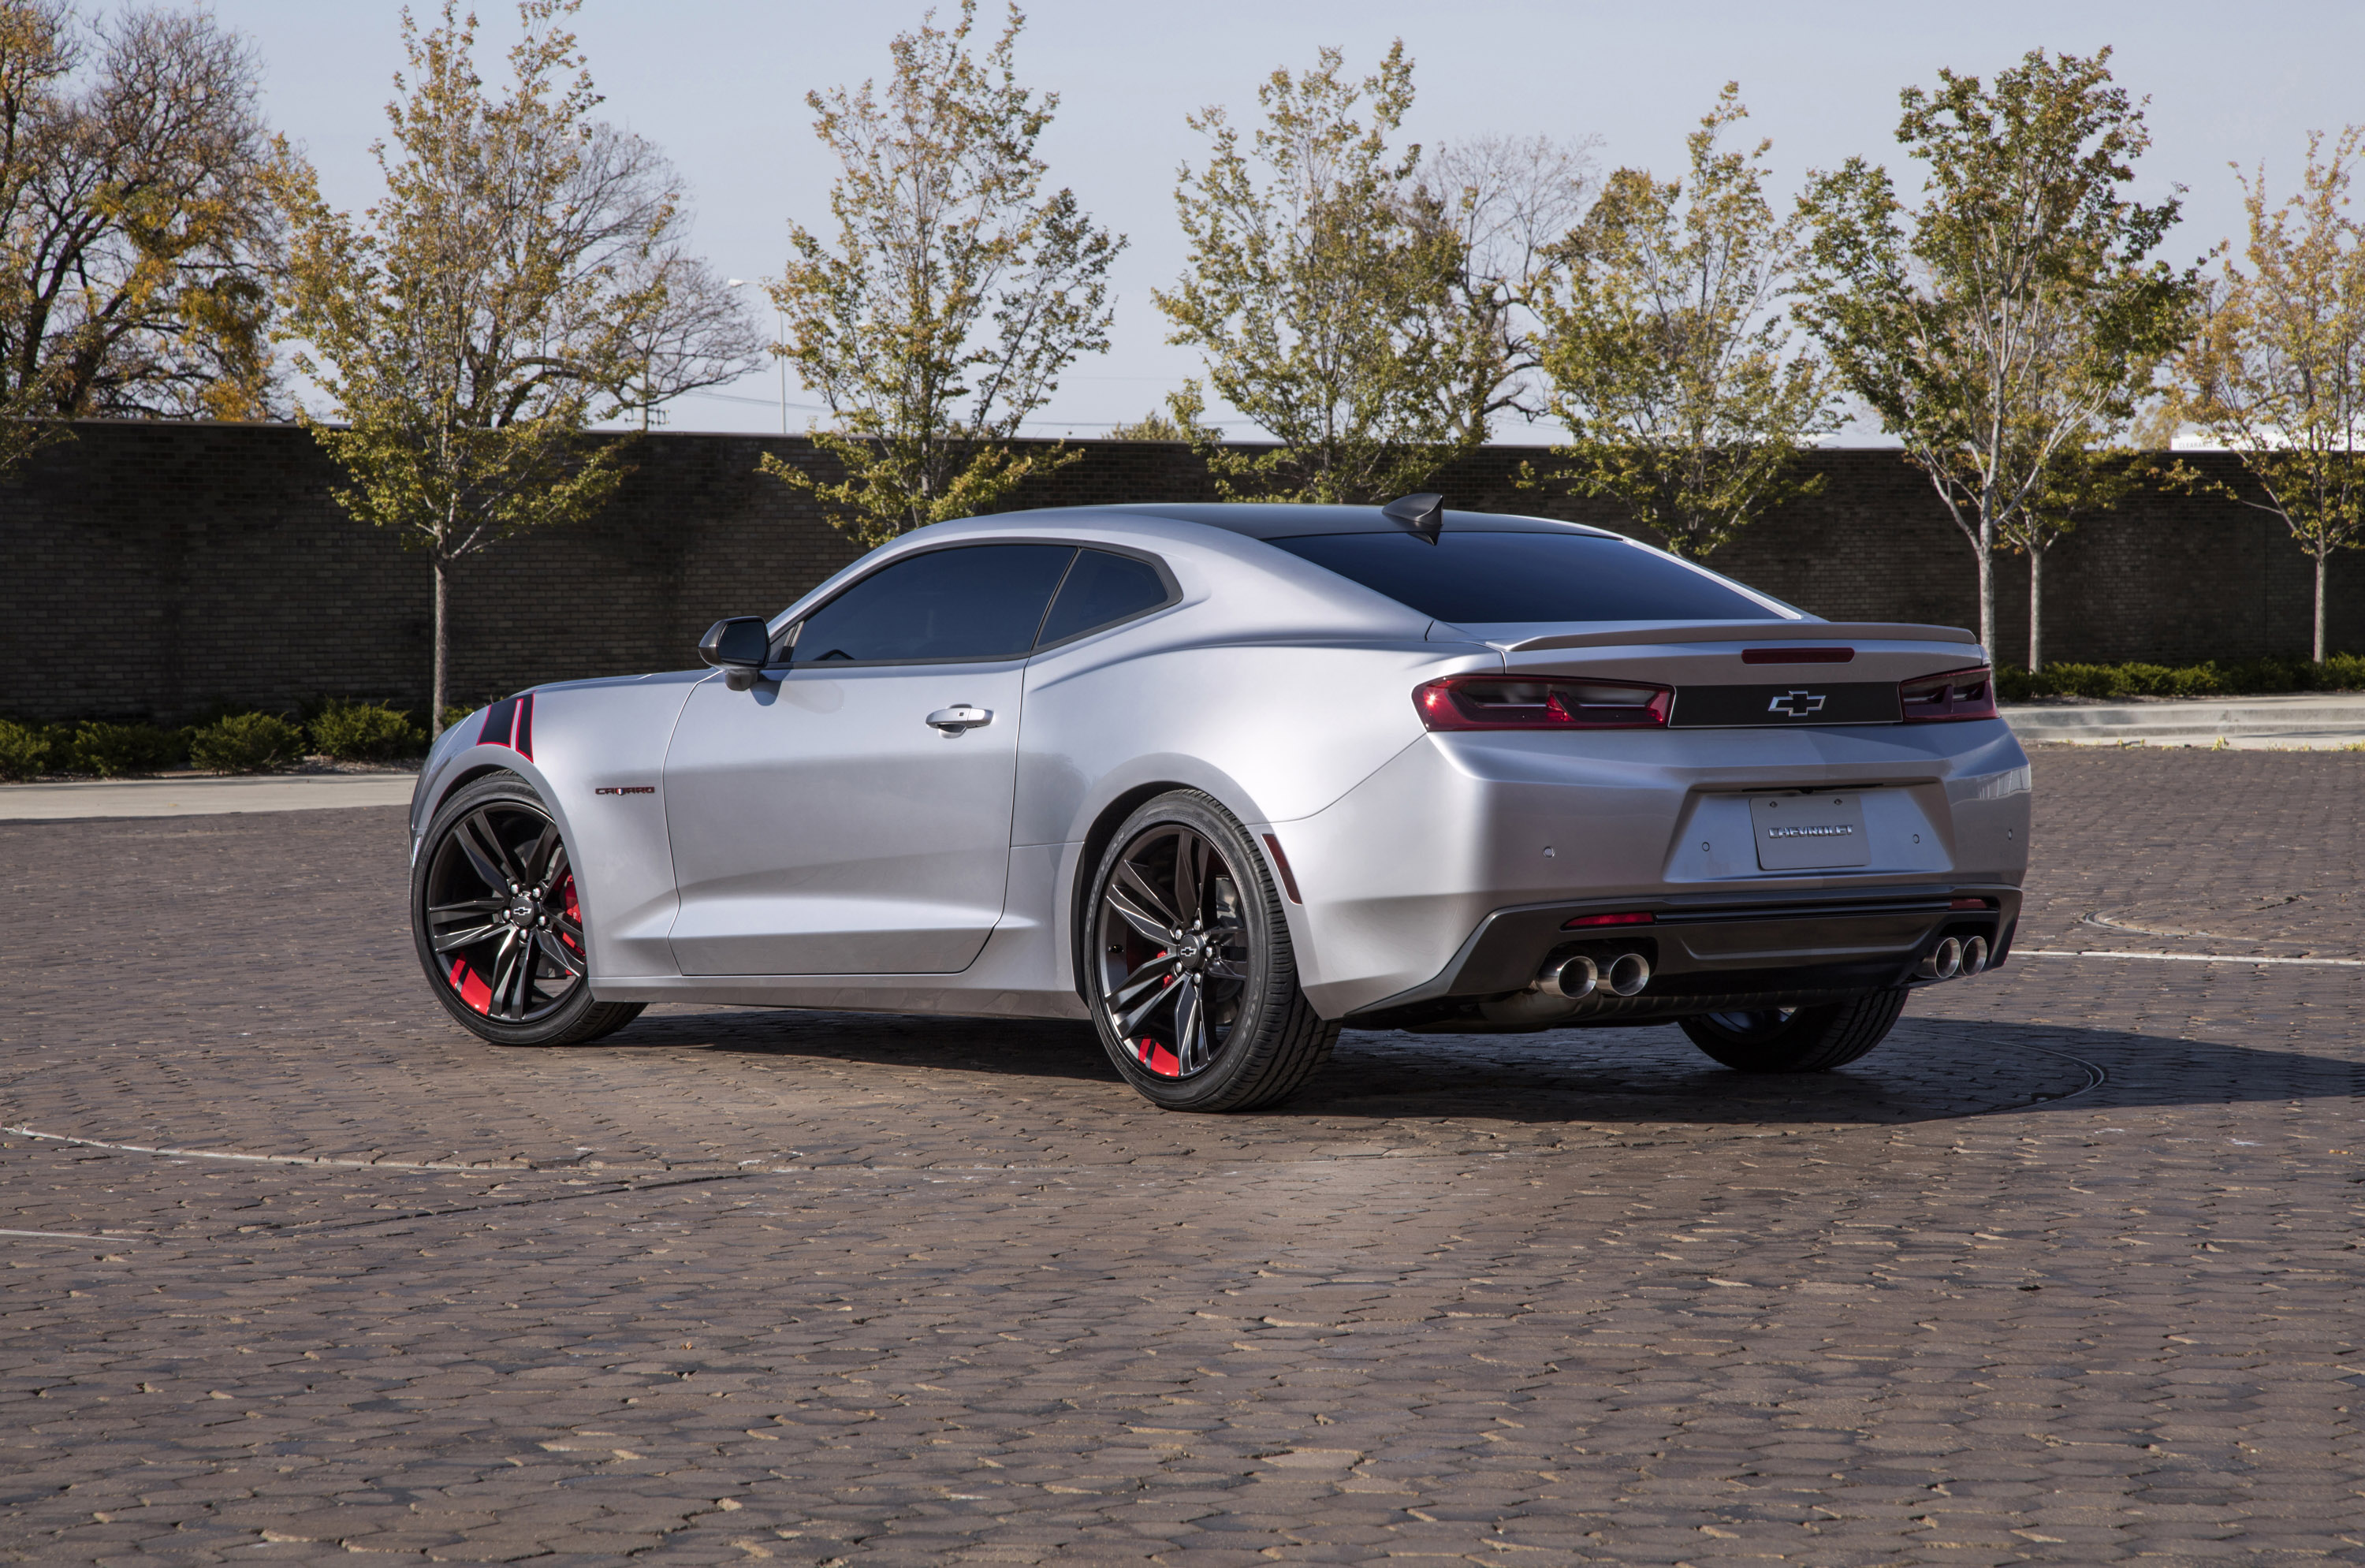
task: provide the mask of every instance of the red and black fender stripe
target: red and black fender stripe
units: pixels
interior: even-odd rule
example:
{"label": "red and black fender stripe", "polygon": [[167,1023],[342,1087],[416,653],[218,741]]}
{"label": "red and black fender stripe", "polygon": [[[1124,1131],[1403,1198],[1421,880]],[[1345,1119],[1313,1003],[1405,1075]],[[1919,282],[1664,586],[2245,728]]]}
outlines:
{"label": "red and black fender stripe", "polygon": [[477,743],[502,745],[514,750],[529,761],[532,759],[532,693],[528,693],[494,703],[488,710]]}

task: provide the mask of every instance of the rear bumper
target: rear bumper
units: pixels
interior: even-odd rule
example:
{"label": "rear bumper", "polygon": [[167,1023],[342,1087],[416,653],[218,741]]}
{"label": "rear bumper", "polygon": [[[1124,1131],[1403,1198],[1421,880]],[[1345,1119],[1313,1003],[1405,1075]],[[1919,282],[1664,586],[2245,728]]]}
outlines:
{"label": "rear bumper", "polygon": [[[1641,952],[1653,967],[1647,989],[1632,998],[1597,993],[1554,1022],[1572,1024],[1637,1022],[1720,1011],[1808,1004],[1857,991],[1921,983],[1918,967],[1946,938],[1983,937],[1992,955],[1988,967],[2005,961],[2021,903],[2021,890],[2011,884],[1986,881],[1853,889],[1769,898],[1765,893],[1692,894],[1552,902],[1499,909],[1486,915],[1433,979],[1349,1014],[1345,1022],[1358,1027],[1413,1027],[1471,1016],[1483,1004],[1528,991],[1547,964],[1578,952],[1605,962],[1620,952]],[[1567,928],[1573,918],[1612,913],[1650,914],[1648,924]]]}

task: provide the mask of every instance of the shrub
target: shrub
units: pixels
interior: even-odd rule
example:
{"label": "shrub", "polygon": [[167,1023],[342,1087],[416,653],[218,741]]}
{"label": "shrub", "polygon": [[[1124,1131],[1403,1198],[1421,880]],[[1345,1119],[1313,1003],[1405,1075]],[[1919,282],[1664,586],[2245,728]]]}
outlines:
{"label": "shrub", "polygon": [[2365,655],[2337,654],[2329,655],[2318,668],[2323,672],[2318,685],[2321,689],[2357,689],[2365,687]]}
{"label": "shrub", "polygon": [[2111,665],[2054,664],[2034,673],[2014,666],[1997,670],[1997,689],[2002,700],[2017,702],[2046,697],[2103,699],[2149,696],[2184,698],[2274,694],[2302,691],[2351,689],[2365,687],[2365,655],[2334,655],[2321,664],[2289,658],[2267,658],[2220,665],[2214,661],[2175,667],[2146,663]]}
{"label": "shrub", "polygon": [[50,765],[50,738],[44,728],[0,721],[0,778],[19,779],[29,778],[45,770]]}
{"label": "shrub", "polygon": [[424,749],[427,740],[407,713],[386,704],[331,700],[311,722],[310,732],[317,751],[340,760],[383,761],[416,755]]}
{"label": "shrub", "polygon": [[294,725],[273,714],[252,712],[228,716],[189,733],[189,756],[198,767],[234,773],[263,771],[289,765],[302,756],[303,734]]}
{"label": "shrub", "polygon": [[185,753],[180,735],[151,724],[86,722],[75,726],[66,747],[65,765],[68,769],[108,778],[157,771],[178,763]]}

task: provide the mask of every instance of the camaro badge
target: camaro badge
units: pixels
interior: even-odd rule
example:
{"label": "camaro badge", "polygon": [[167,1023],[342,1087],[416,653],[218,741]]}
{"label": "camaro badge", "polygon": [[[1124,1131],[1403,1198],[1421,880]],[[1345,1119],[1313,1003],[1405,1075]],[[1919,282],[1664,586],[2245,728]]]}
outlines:
{"label": "camaro badge", "polygon": [[1769,701],[1767,711],[1792,718],[1804,718],[1821,711],[1828,699],[1822,694],[1814,693],[1799,689],[1793,689]]}
{"label": "camaro badge", "polygon": [[654,794],[656,789],[652,786],[625,786],[622,787],[599,787],[595,789],[595,795],[602,796]]}

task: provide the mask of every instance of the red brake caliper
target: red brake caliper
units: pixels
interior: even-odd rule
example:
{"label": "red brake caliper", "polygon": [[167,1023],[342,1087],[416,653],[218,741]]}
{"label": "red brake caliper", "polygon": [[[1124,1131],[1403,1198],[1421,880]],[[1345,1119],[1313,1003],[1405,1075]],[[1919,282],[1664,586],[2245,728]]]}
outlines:
{"label": "red brake caliper", "polygon": [[[1136,1047],[1138,1059],[1153,1072],[1170,1078],[1180,1077],[1181,1062],[1171,1050],[1154,1041],[1145,1033],[1138,1041]],[[1176,977],[1169,975],[1160,980],[1161,989],[1171,988],[1175,982]],[[1169,950],[1161,949],[1154,957],[1163,958],[1168,956]]]}
{"label": "red brake caliper", "polygon": [[[570,870],[563,881],[565,913],[569,922],[579,930],[581,923],[575,880]],[[580,952],[580,946],[570,935],[561,932],[560,938],[571,949]]]}
{"label": "red brake caliper", "polygon": [[465,1002],[481,1014],[488,1014],[491,993],[488,981],[470,969],[464,959],[455,957],[450,977],[451,982]]}

